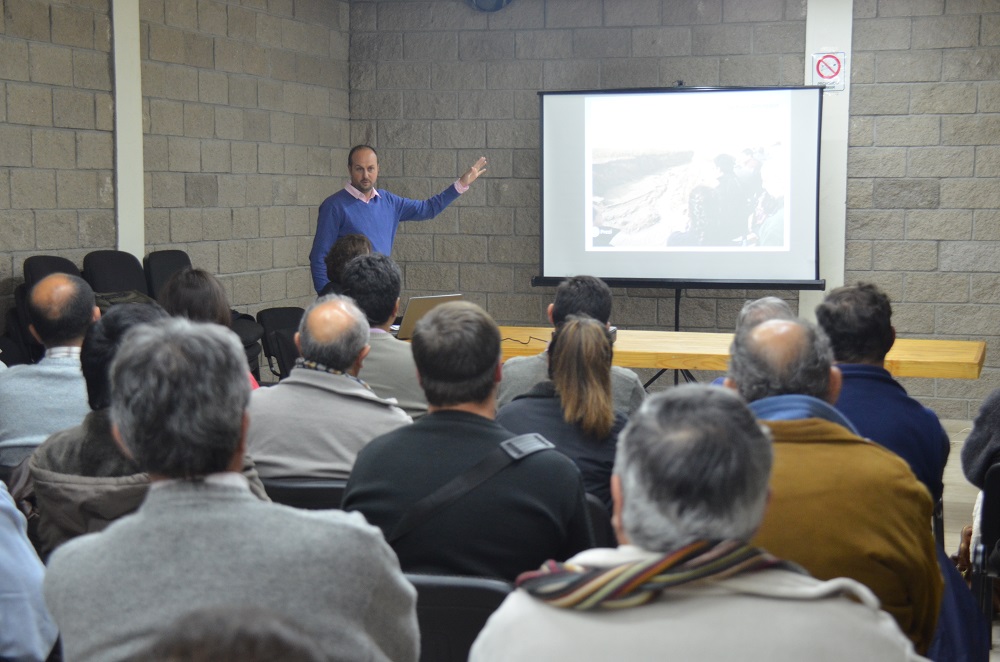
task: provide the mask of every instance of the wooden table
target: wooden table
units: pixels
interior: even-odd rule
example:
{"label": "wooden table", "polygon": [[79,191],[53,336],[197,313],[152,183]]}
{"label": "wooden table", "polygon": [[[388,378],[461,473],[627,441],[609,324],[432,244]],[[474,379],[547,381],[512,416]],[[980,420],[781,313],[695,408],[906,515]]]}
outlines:
{"label": "wooden table", "polygon": [[[626,330],[618,329],[614,350],[614,365],[633,368],[654,368],[726,371],[733,333],[710,333]],[[886,368],[896,377],[913,377],[978,379],[984,362],[986,345],[984,341],[897,339],[886,359]],[[516,356],[534,355],[544,351],[552,332],[550,327],[501,326],[503,360]]]}

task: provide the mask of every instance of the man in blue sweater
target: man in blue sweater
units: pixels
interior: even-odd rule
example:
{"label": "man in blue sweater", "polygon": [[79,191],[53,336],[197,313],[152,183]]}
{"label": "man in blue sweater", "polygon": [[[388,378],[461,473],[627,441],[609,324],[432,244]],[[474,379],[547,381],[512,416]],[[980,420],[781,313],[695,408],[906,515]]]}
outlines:
{"label": "man in blue sweater", "polygon": [[950,451],[950,442],[935,413],[912,398],[884,367],[885,357],[895,341],[895,331],[891,324],[891,305],[888,296],[872,283],[860,283],[834,289],[816,309],[816,320],[830,338],[837,364],[843,377],[843,385],[835,407],[851,421],[861,435],[878,443],[906,460],[917,478],[927,487],[935,501],[941,498],[943,490],[943,473]]}
{"label": "man in blue sweater", "polygon": [[320,292],[329,281],[324,258],[339,237],[354,233],[364,234],[369,238],[376,252],[390,255],[399,222],[413,220],[427,220],[433,218],[465,191],[486,170],[486,157],[481,157],[456,182],[434,197],[421,201],[401,197],[375,187],[379,172],[377,154],[369,145],[357,145],[350,150],[348,158],[350,181],[344,188],[330,196],[320,205],[314,242],[310,255],[311,270],[316,291]]}

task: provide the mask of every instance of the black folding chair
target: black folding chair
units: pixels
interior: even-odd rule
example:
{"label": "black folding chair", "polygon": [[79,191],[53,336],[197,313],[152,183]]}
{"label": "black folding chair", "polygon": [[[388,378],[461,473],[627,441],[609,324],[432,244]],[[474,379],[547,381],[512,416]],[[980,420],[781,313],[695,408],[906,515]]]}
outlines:
{"label": "black folding chair", "polygon": [[143,261],[144,268],[149,295],[154,299],[158,298],[161,289],[173,274],[182,269],[192,267],[192,263],[187,253],[182,250],[171,249],[150,252]]}
{"label": "black folding chair", "polygon": [[489,617],[500,605],[513,588],[510,583],[497,579],[473,577],[425,575],[407,573],[406,577],[417,590],[417,614],[421,638],[420,662],[466,662],[473,643]]}
{"label": "black folding chair", "polygon": [[26,258],[23,265],[23,272],[25,284],[29,290],[40,280],[54,273],[66,273],[74,276],[81,277],[81,272],[73,262],[66,258],[58,256],[42,255],[37,255]]}
{"label": "black folding chair", "polygon": [[[983,500],[980,515],[980,542],[972,551],[972,591],[988,623],[992,623],[993,615],[993,590],[994,580],[1000,577],[1000,554],[997,550],[997,544],[1000,539],[1000,464],[995,464],[987,471],[983,485]],[[990,640],[992,644],[992,628],[990,628]]]}
{"label": "black folding chair", "polygon": [[300,307],[277,307],[261,310],[257,315],[257,321],[263,329],[264,333],[261,339],[264,354],[267,359],[269,369],[280,380],[288,376],[298,353],[291,338],[297,330],[305,309]]}
{"label": "black folding chair", "polygon": [[26,359],[24,363],[37,363],[44,355],[44,348],[31,334],[29,329],[30,319],[28,308],[28,300],[29,288],[23,283],[16,286],[14,290],[14,307],[7,312],[6,325],[6,334],[17,347],[18,351]]}
{"label": "black folding chair", "polygon": [[83,268],[83,276],[91,285],[95,292],[104,293],[135,291],[148,296],[149,292],[147,286],[145,274],[141,264],[135,256],[127,252],[115,250],[100,250],[89,253],[84,257]]}
{"label": "black folding chair", "polygon": [[303,477],[265,478],[261,477],[261,481],[268,495],[274,502],[298,508],[314,510],[331,509],[339,509],[347,482],[347,479],[328,479]]}
{"label": "black folding chair", "polygon": [[588,513],[594,536],[595,547],[617,547],[617,537],[614,530],[609,512],[603,502],[596,496],[590,493],[585,494]]}
{"label": "black folding chair", "polygon": [[29,363],[28,357],[23,352],[18,343],[13,339],[5,335],[0,337],[0,361],[9,367],[10,366]]}

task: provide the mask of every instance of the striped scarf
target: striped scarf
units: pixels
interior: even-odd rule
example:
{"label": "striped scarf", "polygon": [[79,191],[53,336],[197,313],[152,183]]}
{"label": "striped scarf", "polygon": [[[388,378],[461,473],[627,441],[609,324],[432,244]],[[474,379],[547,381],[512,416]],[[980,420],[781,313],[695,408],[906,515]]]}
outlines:
{"label": "striped scarf", "polygon": [[547,561],[539,570],[523,573],[517,578],[516,585],[534,597],[556,607],[579,610],[627,608],[644,604],[651,601],[667,588],[704,580],[717,580],[747,572],[777,567],[797,569],[764,551],[737,540],[719,542],[699,541],[660,557],[609,567],[593,568]]}

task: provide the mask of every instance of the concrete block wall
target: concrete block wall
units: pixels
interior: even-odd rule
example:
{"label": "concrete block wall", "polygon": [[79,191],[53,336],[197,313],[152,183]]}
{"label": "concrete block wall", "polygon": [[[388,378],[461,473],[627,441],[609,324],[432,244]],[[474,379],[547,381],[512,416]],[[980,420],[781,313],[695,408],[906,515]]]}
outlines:
{"label": "concrete block wall", "polygon": [[[145,231],[147,251],[171,248],[187,250],[196,265],[220,276],[234,307],[251,313],[268,306],[305,304],[314,297],[307,267],[318,203],[342,183],[349,138],[348,2],[337,0],[186,0],[140,0],[145,178]],[[12,291],[21,280],[23,258],[35,254],[60,254],[79,264],[89,250],[115,247],[112,72],[110,6],[108,0],[3,0],[0,21],[0,313],[12,307]]]}
{"label": "concrete block wall", "polygon": [[944,418],[974,418],[982,397],[1000,386],[1000,216],[1000,151],[1000,5],[990,2],[858,0],[854,4],[854,47],[848,175],[847,282],[863,279],[877,283],[893,297],[896,332],[903,336],[987,340],[987,364],[979,381],[906,379],[907,388]]}
{"label": "concrete block wall", "polygon": [[110,25],[106,0],[73,1],[3,0],[0,15],[0,313],[13,305],[12,291],[20,281],[24,257],[40,253],[64,255],[80,265],[84,254],[94,249],[113,248],[116,237],[113,186],[113,108],[110,71]]}
{"label": "concrete block wall", "polygon": [[343,184],[349,135],[348,2],[335,0],[221,1],[140,0],[146,213],[145,234],[148,251],[180,247],[191,255],[194,264],[220,276],[234,307],[252,314],[265,307],[307,304],[314,296],[307,264],[319,202]]}
{"label": "concrete block wall", "polygon": [[[404,195],[423,198],[440,191],[482,153],[489,158],[488,174],[433,222],[402,223],[393,254],[404,268],[406,295],[458,291],[485,306],[500,323],[543,324],[553,288],[531,288],[530,279],[539,272],[538,90],[673,86],[681,79],[687,86],[802,84],[805,35],[805,3],[788,0],[517,0],[497,13],[480,13],[457,1],[354,0],[351,4],[351,100],[352,142],[370,142],[380,150],[380,185]],[[796,294],[737,290],[687,290],[681,300],[681,325],[685,330],[730,331],[744,299],[771,294],[788,297]],[[673,290],[619,289],[616,293],[613,323],[630,328],[672,329],[675,323]]]}

